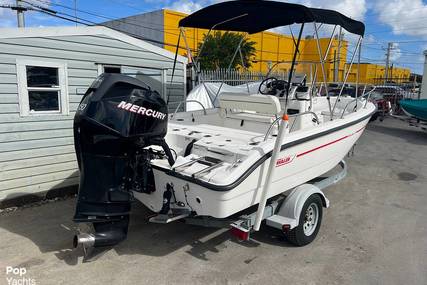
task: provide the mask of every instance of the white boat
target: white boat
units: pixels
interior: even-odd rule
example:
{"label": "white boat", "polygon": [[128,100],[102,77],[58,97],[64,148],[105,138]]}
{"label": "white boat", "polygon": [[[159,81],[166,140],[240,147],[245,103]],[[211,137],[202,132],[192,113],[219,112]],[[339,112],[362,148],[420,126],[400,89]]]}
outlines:
{"label": "white boat", "polygon": [[[320,225],[322,209],[330,204],[318,184],[308,182],[328,172],[340,163],[362,134],[376,107],[362,94],[357,98],[317,96],[316,83],[287,84],[287,81],[267,78],[260,84],[259,92],[218,92],[218,107],[171,114],[167,115],[167,106],[161,98],[138,80],[121,75],[101,75],[88,91],[82,101],[75,119],[76,150],[82,172],[75,221],[93,223],[95,232],[75,236],[75,244],[99,247],[118,243],[126,238],[131,202],[133,196],[157,214],[149,221],[165,224],[180,219],[195,220],[199,218],[222,221],[248,209],[253,209],[244,221],[238,219],[233,224],[234,229],[247,239],[250,232],[259,230],[261,221],[284,230],[294,244],[303,245],[314,240]],[[229,1],[209,6],[183,19],[180,24],[183,37],[185,27],[217,29],[254,33],[278,26],[301,23],[291,70],[295,64],[304,24],[313,22],[316,34],[320,23],[339,25],[351,32],[360,35],[357,47],[359,49],[365,26],[334,11],[308,8],[300,5],[269,1]],[[323,55],[319,44],[320,64],[323,68]]]}

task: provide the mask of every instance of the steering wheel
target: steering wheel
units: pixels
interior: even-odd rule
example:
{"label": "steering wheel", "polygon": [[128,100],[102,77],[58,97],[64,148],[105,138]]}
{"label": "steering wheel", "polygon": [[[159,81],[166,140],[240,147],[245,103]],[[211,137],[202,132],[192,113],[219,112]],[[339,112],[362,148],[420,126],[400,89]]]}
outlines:
{"label": "steering wheel", "polygon": [[261,82],[259,86],[258,92],[261,94],[266,95],[277,95],[278,91],[282,91],[280,93],[280,97],[284,96],[284,92],[287,88],[288,82],[284,80],[280,80],[274,77],[268,77]]}

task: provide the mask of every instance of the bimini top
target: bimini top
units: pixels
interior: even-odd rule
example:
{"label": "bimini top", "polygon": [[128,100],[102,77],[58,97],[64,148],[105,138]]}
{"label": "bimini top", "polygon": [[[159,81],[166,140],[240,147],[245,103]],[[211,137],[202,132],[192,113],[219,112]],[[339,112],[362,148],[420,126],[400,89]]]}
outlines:
{"label": "bimini top", "polygon": [[241,0],[218,3],[204,8],[186,17],[179,22],[179,27],[188,27],[208,29],[247,32],[251,34],[267,30],[272,28],[289,25],[296,23],[308,23],[312,22],[336,25],[341,26],[349,32],[362,36],[364,35],[365,27],[363,23],[352,19],[338,12],[331,10],[312,8],[297,4],[286,3],[274,1],[250,0]]}

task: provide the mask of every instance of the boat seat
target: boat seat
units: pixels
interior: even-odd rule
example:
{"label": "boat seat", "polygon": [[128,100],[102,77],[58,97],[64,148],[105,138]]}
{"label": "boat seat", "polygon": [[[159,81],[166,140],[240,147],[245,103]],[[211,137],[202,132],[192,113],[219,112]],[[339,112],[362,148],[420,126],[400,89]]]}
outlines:
{"label": "boat seat", "polygon": [[281,111],[281,107],[279,99],[275,96],[267,95],[246,95],[237,95],[234,93],[225,93],[220,96],[219,103],[220,108],[225,109],[237,110],[249,112],[254,112],[259,114],[263,114],[267,115],[272,116],[278,115]]}
{"label": "boat seat", "polygon": [[268,124],[270,124],[278,117],[276,116],[266,115],[254,113],[240,112],[236,113],[229,113],[227,114],[227,118],[242,120],[252,121],[257,122]]}

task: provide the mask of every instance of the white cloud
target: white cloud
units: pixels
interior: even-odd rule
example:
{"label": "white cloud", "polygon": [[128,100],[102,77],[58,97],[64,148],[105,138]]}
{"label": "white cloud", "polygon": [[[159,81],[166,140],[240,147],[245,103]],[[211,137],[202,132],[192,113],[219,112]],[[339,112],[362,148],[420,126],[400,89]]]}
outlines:
{"label": "white cloud", "polygon": [[389,25],[392,29],[394,34],[400,35],[419,36],[427,37],[427,30],[425,26],[425,19],[427,19],[427,5],[421,0],[379,0],[373,5],[373,9],[378,13],[379,19],[382,23]]}
{"label": "white cloud", "polygon": [[[328,9],[332,9],[340,12],[351,18],[361,20],[363,19],[367,10],[366,0],[339,0],[341,1],[333,0],[284,0],[281,2],[289,2],[301,4],[310,7],[323,8]],[[206,0],[198,1],[179,0],[175,1],[171,1],[169,5],[170,9],[175,9],[182,12],[191,13],[207,5],[216,3],[220,2],[224,2],[224,0]]]}
{"label": "white cloud", "polygon": [[[181,12],[190,14],[202,8],[204,5],[199,2],[193,1],[179,0],[172,3],[171,4],[168,8],[174,10]],[[203,3],[206,4],[208,3]]]}
{"label": "white cloud", "polygon": [[402,55],[401,50],[398,43],[393,43],[390,54],[390,60],[393,62],[398,60]]}
{"label": "white cloud", "polygon": [[374,35],[370,34],[366,35],[364,39],[364,43],[374,43],[378,42]]}
{"label": "white cloud", "polygon": [[[334,10],[341,13],[350,18],[363,21],[367,10],[366,0],[344,0],[340,1],[334,0],[303,0],[301,1],[295,1],[300,3],[309,7],[318,8],[329,9]],[[332,32],[332,25],[326,25],[321,29],[324,31],[320,33],[320,36],[325,37],[329,37]],[[346,35],[345,39],[354,44],[357,42],[358,36],[348,33],[347,34],[343,28],[343,31]],[[336,35],[338,32],[337,28]]]}
{"label": "white cloud", "polygon": [[291,2],[302,4],[309,7],[318,8],[331,9],[339,12],[351,18],[359,20],[363,20],[364,17],[367,10],[366,1],[364,0],[343,0],[339,1],[335,0],[299,0],[295,1],[288,1]]}

